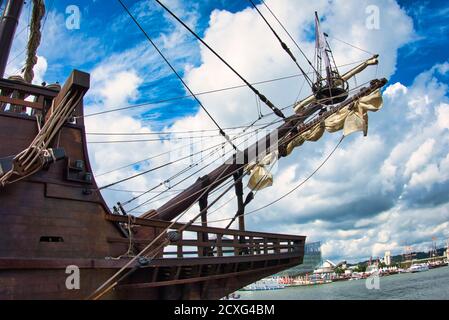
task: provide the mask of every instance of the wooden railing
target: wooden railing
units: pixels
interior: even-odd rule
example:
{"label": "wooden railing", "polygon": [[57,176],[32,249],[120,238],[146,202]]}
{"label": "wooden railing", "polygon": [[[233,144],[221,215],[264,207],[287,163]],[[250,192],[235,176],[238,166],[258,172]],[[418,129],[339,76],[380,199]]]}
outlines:
{"label": "wooden railing", "polygon": [[[43,122],[52,114],[52,106],[56,108],[69,90],[74,88],[85,93],[89,87],[89,75],[75,69],[70,75],[62,88],[58,84],[47,86],[41,86],[25,83],[21,81],[5,79],[0,79],[0,112],[5,112],[11,114],[20,114],[24,116],[31,116],[42,115]],[[72,114],[73,118],[68,121],[72,124],[83,124],[82,116],[83,114],[83,101],[81,100]]]}
{"label": "wooden railing", "polygon": [[[164,258],[214,257],[247,256],[256,256],[274,254],[302,254],[304,249],[305,236],[283,235],[279,234],[244,231],[192,225],[181,233],[176,241],[172,241],[165,249],[163,253]],[[152,228],[158,233],[162,232],[172,224],[166,221],[134,218],[131,225]],[[127,224],[129,220],[127,216],[112,214],[107,214],[105,219],[119,223]],[[145,245],[150,243],[153,239],[145,239],[131,238],[133,244],[138,245]],[[129,238],[108,238],[108,241],[114,243],[129,243]],[[183,224],[177,223],[170,227],[169,231],[176,231],[183,227]]]}
{"label": "wooden railing", "polygon": [[51,105],[52,100],[58,95],[58,91],[47,87],[37,86],[12,80],[0,79],[0,111],[8,111],[18,113],[23,113],[22,109],[30,108],[32,109],[31,113],[33,114],[45,112]]}

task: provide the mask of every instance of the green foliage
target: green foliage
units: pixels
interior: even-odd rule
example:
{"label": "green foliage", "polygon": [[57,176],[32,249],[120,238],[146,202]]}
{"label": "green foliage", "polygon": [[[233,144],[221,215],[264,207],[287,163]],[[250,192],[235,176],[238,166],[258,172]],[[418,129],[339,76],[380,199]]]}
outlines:
{"label": "green foliage", "polygon": [[353,270],[356,272],[365,272],[367,268],[367,265],[365,264],[358,264],[356,268]]}
{"label": "green foliage", "polygon": [[337,267],[334,271],[337,275],[339,275],[344,273],[344,271],[341,267]]}

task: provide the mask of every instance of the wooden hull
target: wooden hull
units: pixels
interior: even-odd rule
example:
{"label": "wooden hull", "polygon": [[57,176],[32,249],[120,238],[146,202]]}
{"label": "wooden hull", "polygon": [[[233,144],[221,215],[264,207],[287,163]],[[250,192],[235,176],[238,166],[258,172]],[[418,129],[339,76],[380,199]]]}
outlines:
{"label": "wooden hull", "polygon": [[[234,261],[219,263],[210,263],[210,261],[185,261],[185,266],[181,269],[181,273],[194,269],[196,274],[174,280],[172,278],[177,271],[176,261],[170,261],[169,265],[156,259],[152,265],[139,270],[128,279],[103,298],[108,299],[168,299],[173,300],[184,299],[218,299],[247,285],[298,263],[296,259],[289,265],[280,262],[278,258],[273,256],[270,267],[250,267],[250,263],[245,265]],[[125,261],[120,261],[69,259],[9,259],[1,258],[0,263],[0,300],[10,300],[23,299],[29,300],[38,299],[85,299],[101,284],[114,274]],[[80,290],[68,290],[65,283],[67,279],[66,266],[75,265],[80,268]],[[202,268],[201,275],[198,268]]]}

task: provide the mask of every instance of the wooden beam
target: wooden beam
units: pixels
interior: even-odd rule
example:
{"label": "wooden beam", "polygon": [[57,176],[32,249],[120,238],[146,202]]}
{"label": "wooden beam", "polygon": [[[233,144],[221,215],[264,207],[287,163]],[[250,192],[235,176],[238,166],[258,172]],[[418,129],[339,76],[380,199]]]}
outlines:
{"label": "wooden beam", "polygon": [[[218,244],[219,243],[213,240],[208,241],[186,240],[174,242],[172,245],[177,247],[181,246],[204,247],[210,247]],[[235,241],[230,240],[228,241],[220,241],[222,247],[229,247],[246,248],[250,249],[250,252],[259,246],[258,243],[251,242],[249,243],[240,243],[242,242],[235,243]],[[284,249],[288,249],[293,247],[293,244],[288,244],[291,241],[287,241],[287,244],[279,244],[279,240],[275,243],[267,246],[267,248],[272,249],[277,249],[275,248]],[[128,244],[130,239],[125,238],[107,237],[107,242],[112,243],[119,243]],[[133,243],[138,244],[149,244],[153,239],[132,239]],[[175,251],[177,252],[172,252],[172,254],[179,254],[179,250]],[[167,251],[165,254],[169,254]]]}
{"label": "wooden beam", "polygon": [[[274,239],[287,240],[300,241],[304,242],[306,238],[305,236],[289,235],[278,234],[247,231],[242,232],[242,231],[230,229],[225,229],[213,227],[209,227],[205,228],[201,226],[192,225],[185,231],[202,232],[206,232],[214,234],[231,235],[240,235]],[[133,223],[137,225],[166,229],[169,225],[173,229],[180,229],[185,224],[175,223],[172,227],[170,222],[161,220],[151,219],[134,218]],[[123,222],[127,224],[128,218],[123,216],[111,214],[105,214],[105,219],[109,221],[118,222]]]}
{"label": "wooden beam", "polygon": [[3,103],[8,103],[12,105],[15,105],[27,107],[34,109],[42,110],[43,109],[43,105],[39,103],[28,101],[16,98],[12,98],[4,96],[0,96],[0,102]]}
{"label": "wooden beam", "polygon": [[[49,111],[46,115],[46,120],[48,119],[54,110],[52,108],[56,108],[62,101],[69,91],[74,91],[82,95],[86,93],[90,87],[90,74],[77,70],[73,70],[61,90],[55,98],[54,98],[52,106]],[[82,105],[82,101],[79,106],[75,106],[75,113],[78,117],[83,115]]]}
{"label": "wooden beam", "polygon": [[266,268],[261,268],[253,270],[247,270],[239,272],[226,273],[215,275],[200,277],[184,279],[176,280],[172,280],[156,282],[146,283],[135,283],[119,285],[116,289],[120,290],[123,289],[142,289],[156,287],[177,285],[197,282],[201,282],[226,278],[242,276],[260,271],[276,270],[282,267],[288,268],[290,266],[295,266],[298,262],[292,262],[285,264],[279,264],[275,266]]}
{"label": "wooden beam", "polygon": [[53,98],[58,95],[58,91],[45,87],[29,84],[7,79],[0,79],[0,89],[6,89],[10,91],[18,91],[22,93],[26,93],[30,95],[37,96],[43,96],[47,98]]}

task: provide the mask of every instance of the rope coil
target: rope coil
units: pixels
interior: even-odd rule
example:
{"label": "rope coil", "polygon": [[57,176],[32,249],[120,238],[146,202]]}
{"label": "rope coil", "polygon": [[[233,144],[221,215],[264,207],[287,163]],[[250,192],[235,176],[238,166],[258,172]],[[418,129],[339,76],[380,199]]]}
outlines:
{"label": "rope coil", "polygon": [[34,73],[33,68],[37,63],[38,59],[36,54],[41,41],[41,23],[46,11],[45,6],[44,0],[33,0],[33,7],[31,20],[30,27],[30,34],[27,47],[27,58],[25,64],[25,66],[22,71],[24,74],[24,78],[27,83],[31,83],[34,78]]}

